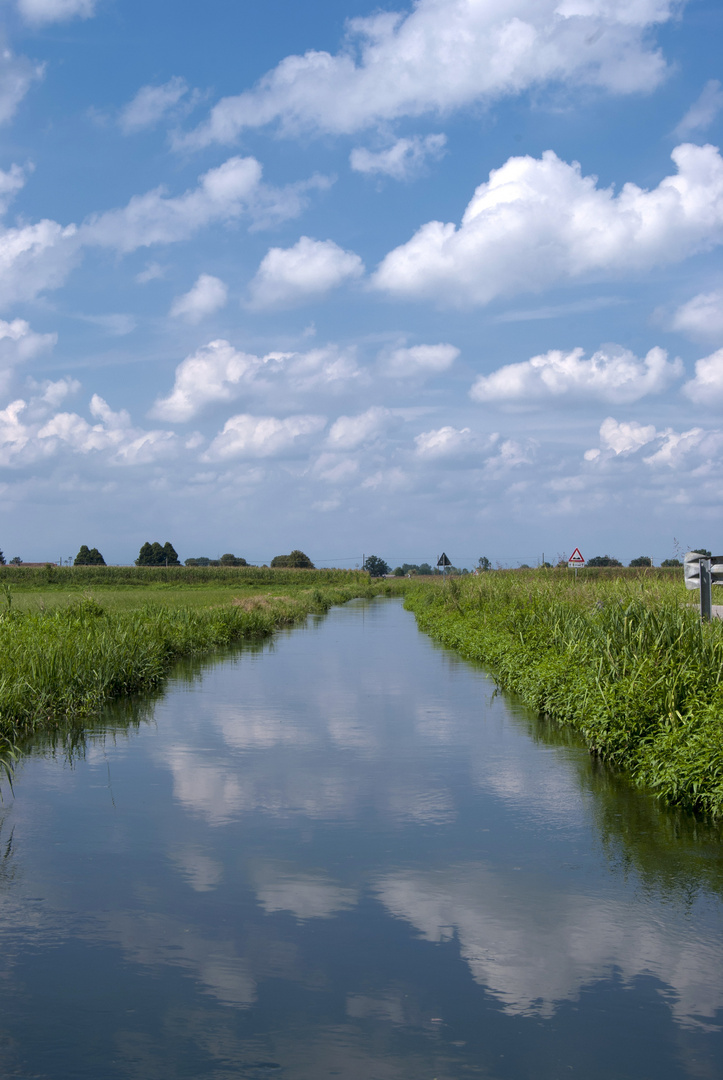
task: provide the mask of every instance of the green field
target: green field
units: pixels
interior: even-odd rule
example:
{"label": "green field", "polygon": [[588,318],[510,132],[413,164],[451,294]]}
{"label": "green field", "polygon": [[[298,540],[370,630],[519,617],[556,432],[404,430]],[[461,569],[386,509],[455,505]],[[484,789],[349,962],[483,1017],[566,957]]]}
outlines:
{"label": "green field", "polygon": [[716,816],[723,816],[723,622],[700,623],[695,594],[684,590],[681,571],[582,571],[577,579],[569,571],[495,571],[472,578],[454,578],[436,588],[412,587],[405,604],[415,612],[420,628],[464,656],[483,663],[502,687],[513,690],[532,708],[581,732],[592,752],[669,801]]}

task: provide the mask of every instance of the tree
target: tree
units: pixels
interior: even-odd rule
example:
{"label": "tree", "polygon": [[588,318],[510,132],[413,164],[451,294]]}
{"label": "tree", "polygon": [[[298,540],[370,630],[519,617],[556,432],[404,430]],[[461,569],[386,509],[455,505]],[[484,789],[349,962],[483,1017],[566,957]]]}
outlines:
{"label": "tree", "polygon": [[181,564],[177,554],[171,543],[167,541],[163,547],[164,562],[169,566],[180,566]]}
{"label": "tree", "polygon": [[682,568],[683,564],[680,560],[676,558],[666,559],[661,562],[661,567],[666,568]]}
{"label": "tree", "polygon": [[432,575],[434,572],[432,566],[426,562],[419,565],[417,572],[421,575],[426,576]]}
{"label": "tree", "polygon": [[622,563],[618,560],[608,555],[594,557],[587,562],[587,567],[621,567]]}
{"label": "tree", "polygon": [[711,551],[701,547],[702,548],[698,548],[690,549],[693,551],[706,557],[710,558],[712,555]]}
{"label": "tree", "polygon": [[402,567],[398,566],[394,569],[393,573],[395,577],[403,577],[404,575],[404,571]]}
{"label": "tree", "polygon": [[6,561],[2,551],[0,551],[0,565],[6,565]]}
{"label": "tree", "polygon": [[141,546],[138,557],[135,561],[136,566],[179,566],[181,565],[176,552],[172,545],[168,542],[162,547],[157,541],[152,544],[146,542]]}
{"label": "tree", "polygon": [[248,564],[244,558],[236,556],[230,553],[228,553],[221,556],[220,561],[220,566],[247,566]]}
{"label": "tree", "polygon": [[204,567],[209,566],[211,562],[210,558],[206,557],[199,557],[195,558],[189,558],[185,560],[185,566],[196,567]]}
{"label": "tree", "polygon": [[97,548],[90,549],[85,545],[81,545],[78,555],[75,557],[73,566],[93,565],[106,565],[104,558]]}
{"label": "tree", "polygon": [[632,559],[628,566],[631,568],[650,567],[653,565],[652,560],[649,556],[639,556],[639,557]]}
{"label": "tree", "polygon": [[270,566],[274,568],[288,568],[315,569],[314,565],[309,558],[302,551],[295,549],[288,555],[275,556],[271,561]]}
{"label": "tree", "polygon": [[19,556],[15,555],[10,561],[10,565],[18,565],[16,566],[22,565],[22,560]]}
{"label": "tree", "polygon": [[363,570],[367,571],[371,577],[381,577],[390,572],[388,564],[382,559],[375,555],[368,556],[363,565]]}
{"label": "tree", "polygon": [[492,564],[489,558],[485,556],[481,556],[478,560],[478,569],[481,571],[488,571],[492,569]]}

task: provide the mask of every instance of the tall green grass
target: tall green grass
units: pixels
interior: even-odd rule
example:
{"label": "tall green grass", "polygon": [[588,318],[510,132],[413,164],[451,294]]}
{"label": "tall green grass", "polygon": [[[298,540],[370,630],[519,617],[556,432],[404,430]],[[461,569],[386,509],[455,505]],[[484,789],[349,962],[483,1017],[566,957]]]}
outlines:
{"label": "tall green grass", "polygon": [[533,572],[525,573],[489,573],[473,579],[452,579],[440,588],[412,590],[406,598],[422,629],[466,656],[483,662],[502,686],[515,690],[535,710],[571,725],[582,733],[591,751],[672,802],[715,815],[723,815],[723,622],[702,623],[680,578],[646,574],[613,578],[589,576],[575,580],[572,574]]}

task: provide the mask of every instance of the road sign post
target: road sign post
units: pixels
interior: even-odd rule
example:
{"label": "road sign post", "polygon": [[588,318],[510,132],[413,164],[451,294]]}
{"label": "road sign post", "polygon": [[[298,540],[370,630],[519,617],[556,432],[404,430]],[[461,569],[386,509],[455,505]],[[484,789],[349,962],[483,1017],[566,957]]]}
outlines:
{"label": "road sign post", "polygon": [[452,566],[451,562],[444,551],[437,561],[437,567],[442,567],[442,571],[444,576],[446,577],[446,573],[447,567]]}
{"label": "road sign post", "polygon": [[568,569],[575,569],[575,577],[577,577],[577,569],[585,566],[585,560],[577,546],[568,560]]}

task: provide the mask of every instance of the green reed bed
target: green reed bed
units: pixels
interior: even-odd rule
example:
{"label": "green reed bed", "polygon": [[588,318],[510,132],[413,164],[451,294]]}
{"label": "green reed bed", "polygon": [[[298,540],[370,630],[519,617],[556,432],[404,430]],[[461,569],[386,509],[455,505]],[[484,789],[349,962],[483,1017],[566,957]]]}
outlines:
{"label": "green reed bed", "polygon": [[161,683],[176,658],[272,633],[276,628],[297,622],[313,612],[325,612],[331,605],[345,602],[354,597],[375,595],[385,587],[373,584],[365,574],[361,580],[343,585],[298,589],[288,596],[261,595],[240,597],[234,602],[201,608],[153,604],[127,611],[107,609],[88,595],[65,605],[38,611],[21,611],[9,604],[0,618],[0,745],[10,749],[21,735],[58,726],[68,719],[90,716],[110,699],[150,689]]}
{"label": "green reed bed", "polygon": [[441,642],[486,665],[501,686],[514,690],[529,706],[581,731],[591,751],[670,801],[718,816],[723,814],[723,622],[701,623],[691,594],[682,587],[682,575],[631,573],[614,577],[587,573],[576,580],[569,571],[535,572],[492,572],[473,579],[452,579],[440,587],[411,589],[405,603],[414,611],[420,627]]}

